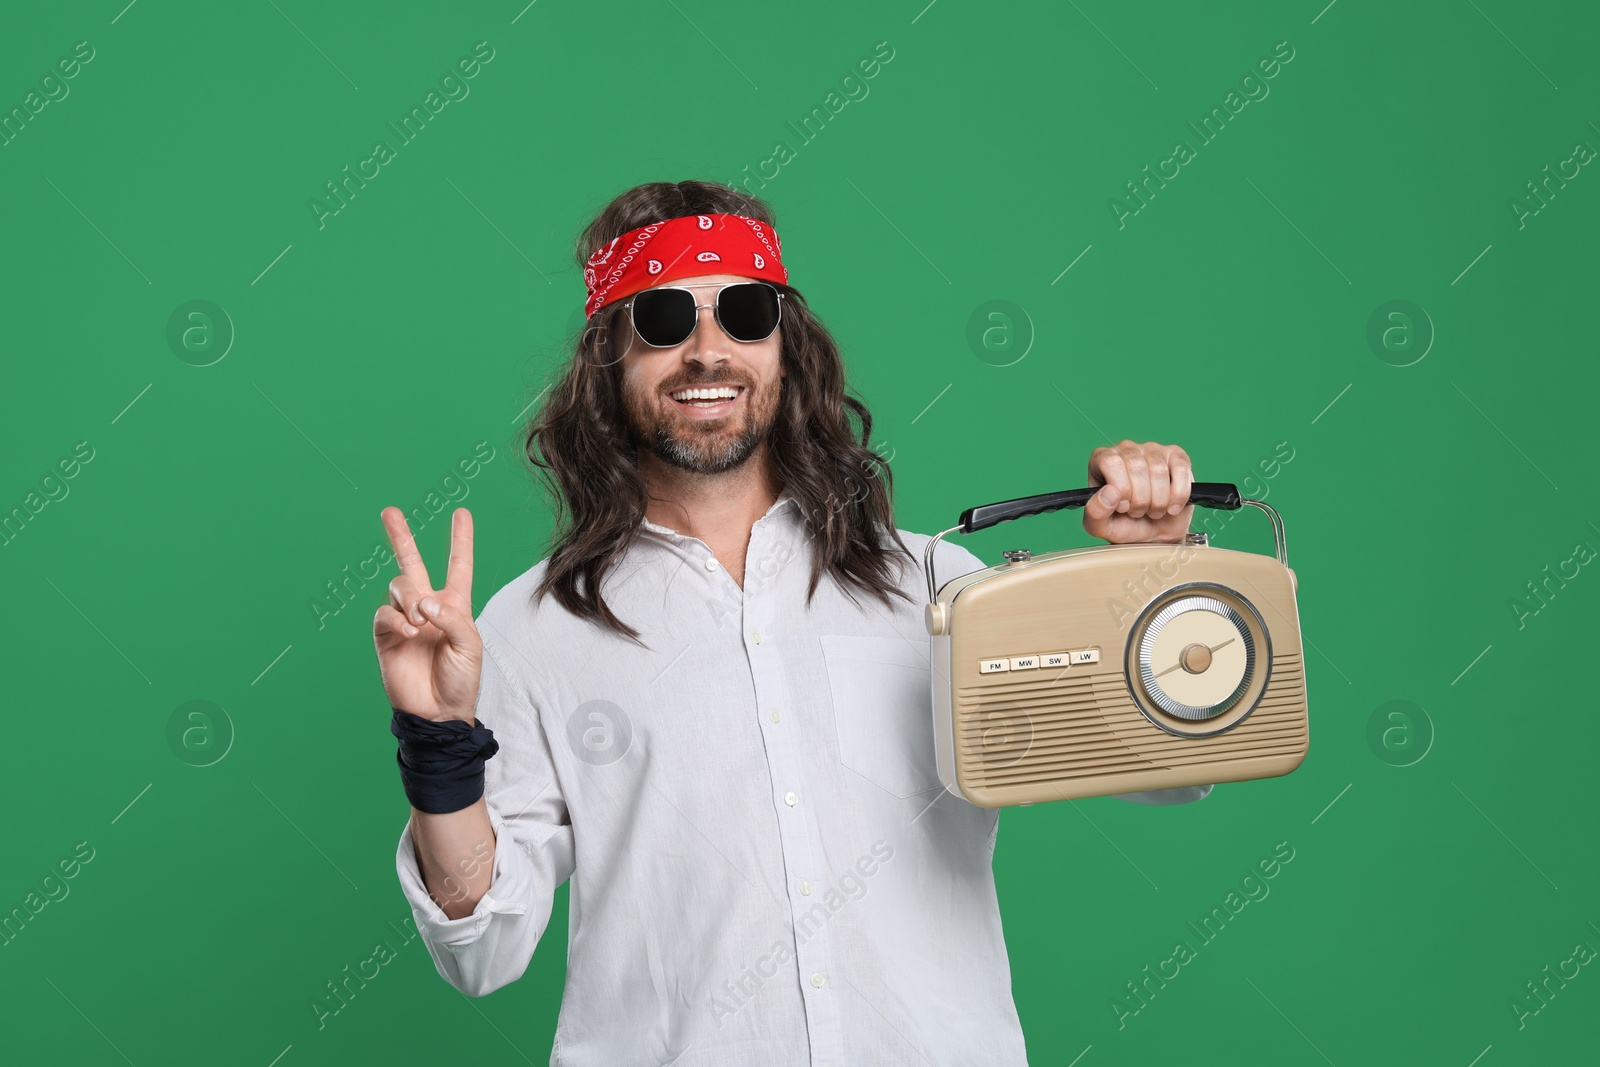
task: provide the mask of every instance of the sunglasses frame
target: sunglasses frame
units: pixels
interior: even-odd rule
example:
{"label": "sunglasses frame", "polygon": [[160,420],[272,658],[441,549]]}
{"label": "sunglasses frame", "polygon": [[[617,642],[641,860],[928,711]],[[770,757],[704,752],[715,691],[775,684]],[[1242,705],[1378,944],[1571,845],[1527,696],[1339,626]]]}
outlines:
{"label": "sunglasses frame", "polygon": [[[717,324],[730,339],[742,344],[755,344],[768,340],[781,326],[784,294],[768,282],[756,278],[745,281],[726,283],[703,283],[695,285],[670,285],[654,286],[628,299],[625,303],[628,309],[630,327],[635,335],[652,348],[669,349],[678,347],[691,339],[698,328],[700,320],[698,313],[703,307],[712,307]],[[657,345],[645,339],[636,326],[633,316],[633,303],[642,293],[672,289],[687,291],[696,302],[694,309],[694,326],[684,339],[673,344]],[[723,290],[738,285],[760,285],[772,290],[778,301],[778,314],[772,331],[764,337],[750,341],[743,341],[733,336],[722,323],[720,312],[720,300]],[[700,304],[694,290],[701,288],[717,288],[711,304]]]}

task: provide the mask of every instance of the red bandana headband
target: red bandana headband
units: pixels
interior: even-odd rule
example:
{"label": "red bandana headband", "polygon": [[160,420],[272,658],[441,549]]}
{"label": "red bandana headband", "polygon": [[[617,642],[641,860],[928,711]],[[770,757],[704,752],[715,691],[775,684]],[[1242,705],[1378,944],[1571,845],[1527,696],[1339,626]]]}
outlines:
{"label": "red bandana headband", "polygon": [[587,291],[586,318],[591,317],[603,306],[664,281],[702,275],[736,275],[787,284],[788,275],[780,259],[781,243],[775,231],[756,219],[734,214],[701,214],[675,218],[636,229],[615,238],[590,256],[583,274]]}

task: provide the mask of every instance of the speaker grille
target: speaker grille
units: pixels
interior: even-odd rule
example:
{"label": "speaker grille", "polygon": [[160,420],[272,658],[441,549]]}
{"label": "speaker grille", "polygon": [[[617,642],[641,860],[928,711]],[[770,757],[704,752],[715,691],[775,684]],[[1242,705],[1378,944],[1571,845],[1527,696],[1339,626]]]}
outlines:
{"label": "speaker grille", "polygon": [[1287,755],[1302,751],[1306,744],[1305,685],[1301,655],[1274,657],[1271,679],[1259,703],[1241,724],[1221,734],[1200,738],[1174,736],[1153,725],[1132,702],[1120,672],[1067,670],[1057,681],[1050,670],[1038,670],[1031,681],[986,683],[955,690],[955,744],[964,779],[979,787],[1010,786],[1215,763],[1242,755],[1253,757]]}

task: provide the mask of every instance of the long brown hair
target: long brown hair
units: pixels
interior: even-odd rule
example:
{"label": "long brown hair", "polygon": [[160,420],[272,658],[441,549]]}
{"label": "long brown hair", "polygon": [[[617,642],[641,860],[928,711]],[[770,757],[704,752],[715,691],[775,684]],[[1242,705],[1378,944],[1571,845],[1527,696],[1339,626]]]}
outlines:
{"label": "long brown hair", "polygon": [[[782,377],[779,407],[768,441],[774,473],[798,505],[813,547],[808,604],[826,570],[847,590],[853,585],[889,604],[891,594],[909,600],[890,571],[894,548],[915,562],[892,522],[892,476],[886,459],[869,447],[872,417],[863,401],[848,393],[839,346],[794,287],[773,282],[784,295],[780,328]],[[550,592],[570,612],[637,640],[640,633],[616,616],[598,593],[605,574],[639,535],[649,499],[622,399],[622,360],[632,327],[618,303],[600,309],[585,325],[559,380],[526,431],[525,455],[544,483],[556,520],[555,542],[534,600]],[[693,214],[728,213],[747,215],[776,229],[774,213],[763,201],[719,182],[690,180],[640,184],[616,197],[580,232],[573,251],[580,271],[595,250],[624,233],[657,222]]]}

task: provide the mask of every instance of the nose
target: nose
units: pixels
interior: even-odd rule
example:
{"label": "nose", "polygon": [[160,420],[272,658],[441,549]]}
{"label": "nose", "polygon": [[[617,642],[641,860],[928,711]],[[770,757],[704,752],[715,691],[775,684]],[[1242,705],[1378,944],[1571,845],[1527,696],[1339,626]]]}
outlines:
{"label": "nose", "polygon": [[697,324],[686,349],[685,358],[705,363],[726,361],[733,342],[716,321],[714,301],[696,306]]}

